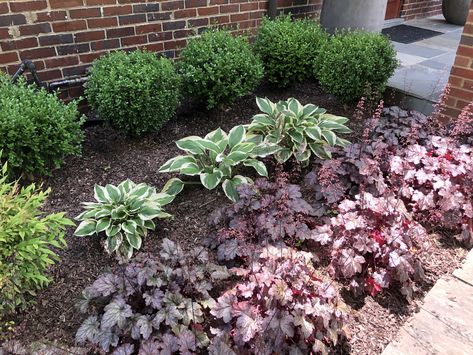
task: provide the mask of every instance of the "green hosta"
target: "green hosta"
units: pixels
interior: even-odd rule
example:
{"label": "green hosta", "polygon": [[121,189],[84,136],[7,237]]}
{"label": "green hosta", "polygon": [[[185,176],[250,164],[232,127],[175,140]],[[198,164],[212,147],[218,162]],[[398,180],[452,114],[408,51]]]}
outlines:
{"label": "green hosta", "polygon": [[256,114],[248,127],[249,142],[279,145],[281,149],[275,153],[276,160],[282,164],[293,156],[298,161],[307,165],[312,154],[322,159],[332,158],[329,147],[348,145],[348,141],[339,137],[339,133],[351,133],[350,129],[344,125],[349,120],[343,117],[327,114],[326,110],[312,104],[302,105],[298,100],[291,98],[286,101],[281,101],[276,104],[267,99],[257,98],[257,105],[263,113]]}
{"label": "green hosta", "polygon": [[[259,175],[267,177],[267,170],[264,164],[255,158],[271,155],[280,148],[273,144],[256,144],[246,140],[246,129],[241,125],[232,128],[228,134],[219,128],[203,137],[193,136],[184,138],[176,142],[177,146],[188,154],[178,156],[167,161],[158,171],[163,172],[178,172],[184,175],[200,177],[200,181],[205,188],[212,190],[222,183],[222,187],[227,197],[233,201],[238,200],[237,186],[243,183],[252,183],[250,178],[239,175],[234,175],[235,168],[242,165],[254,168]],[[183,188],[186,182],[174,177],[163,187],[163,192],[174,195],[178,194]]]}
{"label": "green hosta", "polygon": [[104,187],[95,184],[94,191],[94,196],[97,202],[89,202],[83,203],[85,211],[75,218],[82,221],[75,232],[75,236],[88,236],[104,232],[107,238],[105,242],[105,249],[109,254],[116,252],[119,260],[126,261],[131,258],[134,249],[140,249],[143,237],[147,235],[148,230],[155,230],[154,218],[167,218],[172,216],[163,211],[163,206],[172,202],[174,196],[164,193],[157,193],[154,188],[144,183],[136,184],[127,179],[117,186],[108,184]]}

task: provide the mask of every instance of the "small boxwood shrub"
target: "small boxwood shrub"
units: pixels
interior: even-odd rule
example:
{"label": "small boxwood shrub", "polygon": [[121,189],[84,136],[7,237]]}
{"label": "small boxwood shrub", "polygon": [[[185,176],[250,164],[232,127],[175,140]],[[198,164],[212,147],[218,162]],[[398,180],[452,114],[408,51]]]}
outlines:
{"label": "small boxwood shrub", "polygon": [[323,43],[327,41],[327,35],[321,27],[312,20],[304,19],[292,20],[290,15],[283,15],[274,20],[264,18],[261,26],[258,31],[255,43],[256,52],[261,56],[265,67],[265,71],[269,81],[280,86],[287,86],[295,82],[304,80],[311,76],[313,63],[320,53],[320,49]]}
{"label": "small boxwood shrub", "polygon": [[94,63],[86,89],[86,95],[90,104],[97,112],[101,118],[109,122],[112,126],[129,135],[136,136],[158,130],[174,115],[179,103],[180,80],[174,69],[172,62],[166,58],[158,58],[152,52],[138,51],[129,53],[118,51],[104,56]]}
{"label": "small boxwood shrub", "polygon": [[337,96],[345,102],[353,102],[363,97],[374,98],[385,90],[386,83],[393,74],[398,65],[394,48],[386,36],[378,34],[359,31],[353,32],[342,32],[337,34],[324,44],[322,52],[315,62],[315,74],[323,88],[328,92]]}
{"label": "small boxwood shrub", "polygon": [[260,60],[251,50],[246,38],[239,36],[234,38],[227,30],[208,30],[200,38],[192,39],[187,46],[181,53],[181,59],[178,63],[178,69],[183,79],[185,93],[198,103],[205,104],[209,110],[221,104],[230,103],[236,99],[249,93],[255,89],[264,75],[263,66]]}
{"label": "small boxwood shrub", "polygon": [[12,177],[18,176],[22,173],[29,177],[36,175],[50,175],[52,169],[60,167],[66,154],[79,154],[81,150],[81,143],[83,139],[81,128],[84,118],[80,118],[76,103],[72,102],[67,105],[60,101],[55,94],[48,93],[43,89],[39,90],[35,87],[27,84],[23,79],[16,84],[12,84],[9,76],[0,73],[0,148],[3,152],[2,161],[8,160],[9,174]]}
{"label": "small boxwood shrub", "polygon": [[17,308],[26,306],[30,301],[27,296],[35,295],[35,291],[45,286],[50,280],[45,274],[47,267],[59,259],[50,247],[60,248],[66,245],[64,238],[64,231],[67,226],[74,225],[69,219],[65,218],[63,213],[59,213],[43,216],[40,210],[50,190],[38,191],[34,184],[24,187],[20,187],[18,182],[7,182],[7,164],[4,164],[0,172],[0,307],[0,318],[12,312]]}

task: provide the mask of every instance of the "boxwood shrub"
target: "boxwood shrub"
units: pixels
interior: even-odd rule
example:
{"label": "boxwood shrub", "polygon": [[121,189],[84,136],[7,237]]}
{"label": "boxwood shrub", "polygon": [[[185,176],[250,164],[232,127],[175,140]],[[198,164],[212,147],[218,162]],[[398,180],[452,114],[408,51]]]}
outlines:
{"label": "boxwood shrub", "polygon": [[384,92],[387,81],[393,74],[398,65],[396,57],[396,52],[388,38],[384,35],[359,31],[338,33],[327,42],[322,49],[322,53],[315,62],[315,73],[322,86],[326,91],[335,95],[345,102],[353,102],[364,96],[373,98]]}
{"label": "boxwood shrub", "polygon": [[8,160],[9,174],[12,178],[23,174],[28,177],[51,174],[52,169],[60,167],[65,156],[69,154],[80,154],[83,137],[81,126],[85,119],[78,113],[76,101],[65,104],[54,94],[49,93],[44,90],[28,84],[21,78],[17,84],[12,84],[9,76],[0,73],[0,150],[4,150],[0,161]]}
{"label": "boxwood shrub", "polygon": [[174,114],[179,104],[180,78],[176,73],[172,62],[166,58],[157,58],[154,53],[143,51],[136,51],[128,53],[121,51],[117,51],[104,56],[97,60],[92,67],[89,80],[86,87],[86,95],[89,102],[101,118],[107,121],[115,128],[131,136],[136,136],[159,130]]}
{"label": "boxwood shrub", "polygon": [[306,19],[298,19],[293,21],[289,15],[284,15],[272,20],[264,18],[256,36],[255,45],[255,49],[262,59],[265,67],[265,71],[269,81],[282,87],[287,86],[295,82],[304,80],[312,76],[312,69],[314,60],[319,56],[321,46],[327,41],[327,35],[323,29],[312,20]]}
{"label": "boxwood shrub", "polygon": [[182,51],[178,67],[179,72],[182,76],[183,80],[184,93],[198,103],[205,104],[209,110],[221,104],[230,103],[236,99],[253,91],[260,82],[264,74],[262,62],[252,51],[247,39],[241,36],[233,37],[231,33],[225,30],[218,30],[212,29],[203,33],[201,37],[192,39]]}

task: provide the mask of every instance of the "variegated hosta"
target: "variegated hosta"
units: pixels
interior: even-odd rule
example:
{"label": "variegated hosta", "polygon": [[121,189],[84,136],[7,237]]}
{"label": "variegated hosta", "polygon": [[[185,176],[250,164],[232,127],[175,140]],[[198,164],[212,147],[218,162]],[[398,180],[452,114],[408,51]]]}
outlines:
{"label": "variegated hosta", "polygon": [[[232,128],[228,134],[219,128],[203,137],[192,136],[177,140],[176,145],[188,154],[178,156],[169,160],[160,168],[158,172],[178,172],[183,175],[194,176],[199,176],[203,186],[211,191],[221,183],[226,196],[233,201],[238,200],[238,193],[236,187],[241,184],[252,182],[250,178],[239,175],[234,175],[234,170],[241,165],[253,167],[260,176],[267,176],[267,170],[264,164],[255,158],[271,155],[280,149],[276,144],[257,144],[246,141],[246,129],[241,125]],[[174,177],[163,187],[163,192],[174,195],[181,192],[186,182]]]}
{"label": "variegated hosta", "polygon": [[83,203],[85,211],[75,218],[81,222],[76,230],[74,235],[82,237],[104,232],[107,238],[105,242],[105,249],[109,254],[116,252],[119,260],[126,261],[131,258],[134,249],[140,249],[143,237],[147,235],[148,230],[155,230],[154,218],[167,218],[172,216],[163,211],[163,206],[172,202],[174,196],[164,193],[157,193],[154,188],[144,183],[136,184],[128,179],[116,186],[108,184],[104,187],[95,184],[94,191],[94,196],[97,202],[87,202]]}
{"label": "variegated hosta", "polygon": [[350,142],[336,135],[342,133],[351,133],[350,129],[344,125],[349,119],[329,114],[324,109],[312,104],[302,105],[298,100],[291,98],[286,101],[281,101],[276,104],[267,99],[257,98],[257,105],[263,113],[255,115],[248,127],[249,140],[256,143],[277,144],[282,148],[274,154],[276,159],[281,165],[293,156],[298,161],[307,165],[312,154],[322,159],[332,158],[329,147],[346,145]]}

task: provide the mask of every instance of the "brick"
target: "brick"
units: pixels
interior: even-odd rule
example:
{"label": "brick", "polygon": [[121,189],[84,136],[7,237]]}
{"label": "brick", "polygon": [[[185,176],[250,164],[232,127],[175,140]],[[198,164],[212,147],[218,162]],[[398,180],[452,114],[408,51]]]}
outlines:
{"label": "brick", "polygon": [[81,43],[83,44],[78,44],[59,46],[57,47],[57,51],[58,55],[62,56],[63,55],[68,55],[72,54],[89,52],[90,51],[90,47],[89,43]]}
{"label": "brick", "polygon": [[142,46],[140,46],[141,49],[146,50],[152,52],[160,52],[164,50],[164,46],[163,43],[151,43],[153,44],[149,44]]}
{"label": "brick", "polygon": [[172,41],[164,42],[164,49],[167,50],[179,48],[184,48],[186,45],[186,40],[176,40]]}
{"label": "brick", "polygon": [[195,35],[195,31],[193,30],[178,30],[173,32],[173,37],[174,39],[178,39],[190,37],[190,36]]}
{"label": "brick", "polygon": [[43,12],[37,13],[37,21],[40,22],[49,22],[65,20],[67,19],[67,12],[65,11],[46,11],[48,12]]}
{"label": "brick", "polygon": [[10,38],[10,34],[9,33],[8,28],[0,28],[0,40],[2,39],[6,39]]}
{"label": "brick", "polygon": [[184,8],[185,5],[183,0],[179,0],[177,1],[168,1],[161,4],[161,7],[163,11],[180,9]]}
{"label": "brick", "polygon": [[100,8],[85,8],[83,9],[78,9],[70,10],[69,13],[71,18],[73,19],[90,18],[97,17],[101,17],[101,13]]}
{"label": "brick", "polygon": [[91,44],[91,49],[94,51],[106,50],[119,48],[120,47],[120,43],[119,39],[110,39],[106,40],[93,42]]}
{"label": "brick", "polygon": [[9,12],[9,8],[7,3],[5,2],[1,2],[0,5],[0,14],[5,14]]}
{"label": "brick", "polygon": [[186,25],[186,22],[181,20],[182,21],[178,21],[168,22],[163,24],[163,30],[165,31],[181,29],[184,29]]}
{"label": "brick", "polygon": [[194,17],[198,14],[197,13],[196,9],[193,8],[191,9],[178,10],[174,11],[174,17],[175,19],[184,18]]}
{"label": "brick", "polygon": [[56,80],[62,78],[62,72],[58,69],[55,69],[51,70],[43,71],[39,72],[39,76],[42,81],[47,81]]}
{"label": "brick", "polygon": [[97,30],[99,31],[90,31],[77,33],[74,35],[75,41],[76,43],[89,42],[105,39],[105,31],[101,30]]}
{"label": "brick", "polygon": [[148,22],[157,21],[167,20],[171,19],[171,12],[158,12],[156,13],[148,13],[147,16],[147,20]]}
{"label": "brick", "polygon": [[23,2],[11,1],[10,4],[10,10],[13,12],[28,12],[42,10],[47,8],[47,1],[45,0],[37,0],[33,1],[29,1]]}
{"label": "brick", "polygon": [[462,99],[469,101],[473,101],[473,92],[468,91],[463,89],[452,87],[450,90],[450,96]]}
{"label": "brick", "polygon": [[0,27],[5,27],[15,25],[19,25],[26,24],[27,22],[25,16],[21,14],[15,14],[13,15],[4,15],[0,16]]}
{"label": "brick", "polygon": [[111,17],[107,18],[103,18],[89,19],[87,21],[88,26],[90,29],[99,28],[103,28],[114,27],[118,26],[118,21],[116,17]]}
{"label": "brick", "polygon": [[207,6],[207,0],[185,0],[185,6],[186,8],[201,7]]}
{"label": "brick", "polygon": [[73,43],[74,39],[72,34],[57,34],[53,35],[43,36],[39,37],[39,42],[41,46],[50,46],[54,45],[63,44]]}
{"label": "brick", "polygon": [[62,70],[63,74],[64,77],[81,76],[85,75],[86,73],[86,71],[89,66],[90,65],[82,65],[80,66],[74,66],[69,68],[65,68]]}
{"label": "brick", "polygon": [[458,47],[457,55],[458,57],[458,55],[466,57],[473,58],[473,47],[467,47],[463,45],[460,45],[459,49]]}
{"label": "brick", "polygon": [[172,32],[158,32],[156,33],[152,33],[148,35],[148,41],[151,42],[159,42],[168,41],[172,39]]}
{"label": "brick", "polygon": [[62,56],[57,58],[45,59],[44,61],[46,68],[50,69],[51,68],[63,67],[68,66],[77,65],[79,64],[79,60],[77,56]]}
{"label": "brick", "polygon": [[38,46],[38,40],[34,37],[29,37],[31,38],[27,38],[16,40],[11,40],[3,42],[0,43],[0,45],[3,51],[10,51],[20,49],[29,48],[33,48]]}
{"label": "brick", "polygon": [[156,12],[159,12],[160,10],[160,5],[159,3],[156,3],[152,4],[143,4],[133,5],[133,12],[136,13]]}
{"label": "brick", "polygon": [[219,7],[217,6],[213,6],[215,7],[207,7],[199,8],[198,11],[198,15],[201,16],[205,16],[214,15],[219,13]]}
{"label": "brick", "polygon": [[220,6],[220,12],[221,14],[237,12],[239,11],[239,6],[237,5],[224,5]]}
{"label": "brick", "polygon": [[119,16],[119,22],[120,26],[133,24],[146,22],[147,20],[147,16],[144,14],[137,14],[133,15],[127,15]]}
{"label": "brick", "polygon": [[32,49],[20,51],[20,56],[21,60],[32,59],[34,59],[52,57],[56,56],[56,52],[55,48],[51,47],[41,47],[43,48]]}
{"label": "brick", "polygon": [[9,63],[18,62],[19,61],[18,54],[15,52],[11,52],[9,53],[0,53],[0,64],[5,64]]}
{"label": "brick", "polygon": [[134,46],[140,44],[144,44],[148,42],[148,36],[146,35],[141,35],[139,36],[134,36],[123,38],[122,37],[121,42],[122,46],[126,46],[126,47],[130,46]]}
{"label": "brick", "polygon": [[131,36],[135,34],[134,28],[132,27],[120,27],[122,28],[111,29],[107,30],[107,38],[118,38],[122,37]]}
{"label": "brick", "polygon": [[116,4],[116,0],[85,0],[86,5],[105,5]]}
{"label": "brick", "polygon": [[39,23],[41,24],[23,25],[19,27],[19,28],[21,36],[37,35],[38,34],[43,33],[47,33],[51,32],[51,27],[49,23]]}
{"label": "brick", "polygon": [[105,16],[114,16],[118,15],[131,14],[133,10],[132,6],[131,5],[128,5],[124,6],[120,6],[106,7],[103,9],[104,15]]}
{"label": "brick", "polygon": [[108,52],[93,52],[91,53],[81,54],[79,58],[81,63],[90,63],[94,61],[96,59],[107,53]]}
{"label": "brick", "polygon": [[51,9],[63,8],[64,9],[83,6],[83,0],[49,0],[50,5]]}
{"label": "brick", "polygon": [[195,19],[190,19],[189,18],[188,23],[190,27],[195,27],[208,26],[209,24],[209,19],[207,18],[199,18]]}
{"label": "brick", "polygon": [[85,20],[75,20],[73,21],[56,22],[52,24],[54,32],[68,32],[82,30],[87,28],[87,24]]}
{"label": "brick", "polygon": [[141,34],[157,32],[161,32],[162,30],[162,25],[159,23],[153,23],[151,24],[139,25],[135,27],[136,34]]}

